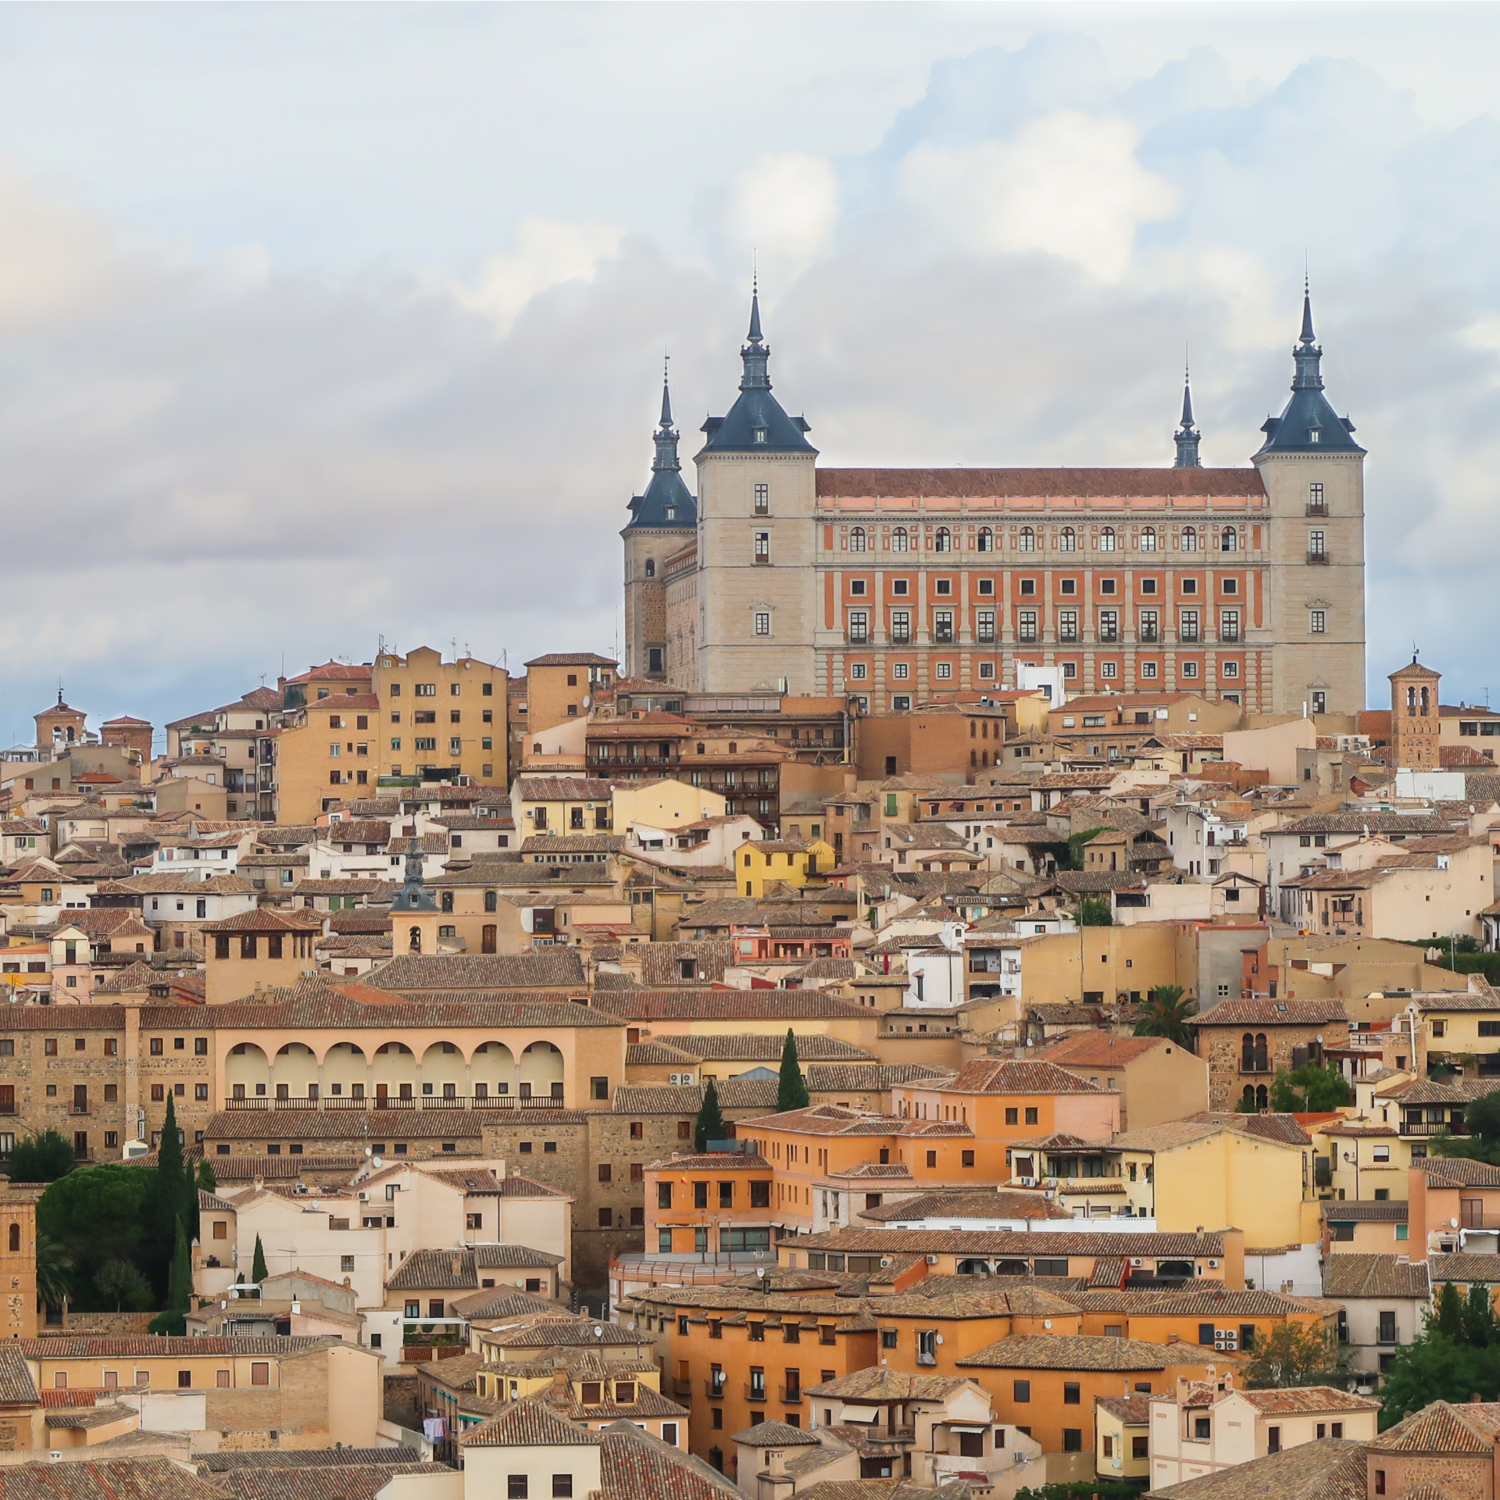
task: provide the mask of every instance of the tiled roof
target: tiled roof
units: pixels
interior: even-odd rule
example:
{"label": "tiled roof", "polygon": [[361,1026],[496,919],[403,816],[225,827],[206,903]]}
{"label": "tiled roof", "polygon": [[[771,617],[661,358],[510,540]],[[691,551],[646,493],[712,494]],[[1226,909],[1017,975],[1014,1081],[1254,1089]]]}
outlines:
{"label": "tiled roof", "polygon": [[594,997],[596,1006],[628,1020],[663,1022],[709,1019],[740,1020],[802,1020],[871,1018],[870,1010],[816,991],[750,990],[719,991],[685,989],[681,991],[634,989],[609,991]]}
{"label": "tiled roof", "polygon": [[906,1372],[883,1366],[872,1366],[808,1388],[808,1395],[840,1398],[847,1401],[944,1401],[967,1382],[963,1377],[948,1377]]}
{"label": "tiled roof", "polygon": [[255,908],[224,920],[203,924],[202,931],[206,933],[235,933],[252,932],[283,933],[287,932],[306,933],[310,931],[322,932],[322,919],[312,913],[299,910],[284,913],[265,908]]}
{"label": "tiled roof", "polygon": [[0,1344],[0,1403],[13,1404],[22,1404],[39,1401],[38,1392],[26,1363],[20,1352],[14,1344]]}
{"label": "tiled roof", "polygon": [[1288,1025],[1305,1026],[1346,1022],[1347,1016],[1342,1000],[1298,1000],[1226,999],[1191,1018],[1191,1024],[1203,1026],[1223,1025],[1244,1026]]}
{"label": "tiled roof", "polygon": [[1062,1038],[1049,1046],[1035,1061],[1055,1064],[1061,1067],[1121,1067],[1159,1048],[1172,1045],[1165,1038],[1124,1036],[1102,1031],[1082,1031]]}
{"label": "tiled roof", "polygon": [[[265,1111],[231,1110],[211,1114],[205,1129],[206,1141],[278,1141],[301,1142],[324,1141],[352,1142],[429,1139],[478,1141],[488,1112],[402,1110],[396,1111]],[[516,1110],[516,1114],[532,1124],[533,1112]],[[299,1163],[309,1167],[306,1157],[292,1157],[293,1168]],[[212,1165],[218,1173],[221,1159],[214,1157]]]}
{"label": "tiled roof", "polygon": [[188,1473],[167,1458],[154,1455],[112,1460],[85,1460],[54,1464],[34,1461],[0,1469],[0,1496],[5,1500],[222,1500],[218,1486]]}
{"label": "tiled roof", "polygon": [[211,1007],[195,1015],[191,1024],[198,1028],[219,1027],[232,1029],[357,1027],[379,1029],[410,1027],[456,1029],[507,1027],[537,1028],[612,1027],[623,1024],[617,1017],[548,993],[524,998],[516,994],[496,999],[481,995],[406,1000],[394,998],[389,1002],[366,1006],[339,992],[339,987],[313,984],[298,994],[295,986],[261,992],[259,996]]}
{"label": "tiled roof", "polygon": [[1044,1334],[1005,1337],[955,1362],[959,1368],[1036,1369],[1114,1371],[1163,1370],[1172,1366],[1202,1362],[1215,1363],[1216,1351],[1185,1343],[1168,1345],[1110,1336]]}
{"label": "tiled roof", "polygon": [[1450,1281],[1468,1284],[1482,1283],[1500,1284],[1500,1255],[1460,1252],[1430,1255],[1427,1264],[1432,1281],[1438,1283]]}
{"label": "tiled roof", "polygon": [[626,1061],[627,1068],[641,1066],[666,1066],[679,1068],[686,1064],[696,1064],[698,1060],[694,1055],[673,1046],[664,1040],[627,1044]]}
{"label": "tiled roof", "polygon": [[1390,1200],[1375,1202],[1326,1202],[1321,1205],[1321,1215],[1325,1222],[1380,1222],[1403,1223],[1407,1221],[1409,1210],[1407,1201]]}
{"label": "tiled roof", "polygon": [[543,950],[507,955],[398,955],[366,976],[364,982],[376,989],[397,992],[532,989],[547,986],[578,986],[581,990],[587,982],[582,961],[575,948],[555,946]]}
{"label": "tiled roof", "polygon": [[984,1059],[968,1063],[952,1082],[941,1085],[944,1092],[1006,1095],[1099,1094],[1105,1092],[1100,1086],[1078,1077],[1052,1062],[1021,1062],[1006,1060]]}
{"label": "tiled roof", "polygon": [[1426,815],[1369,811],[1348,813],[1322,813],[1304,817],[1268,832],[1277,835],[1331,833],[1372,834],[1396,832],[1414,834],[1445,834],[1453,832],[1452,826],[1442,819]]}
{"label": "tiled roof", "polygon": [[798,1250],[872,1253],[949,1254],[992,1257],[1014,1255],[1075,1256],[1093,1259],[1100,1255],[1186,1258],[1223,1257],[1222,1233],[1146,1233],[955,1230],[862,1229],[846,1228],[797,1238]]}
{"label": "tiled roof", "polygon": [[341,1465],[254,1467],[232,1469],[214,1476],[218,1487],[233,1500],[371,1500],[398,1475],[451,1475],[453,1471],[446,1465],[435,1463],[394,1464],[386,1462],[359,1464],[347,1461]]}
{"label": "tiled roof", "polygon": [[415,1465],[419,1459],[419,1451],[413,1447],[367,1449],[344,1448],[288,1450],[223,1450],[195,1455],[193,1460],[201,1474],[251,1468],[300,1467],[384,1464],[389,1465]]}
{"label": "tiled roof", "polygon": [[553,777],[523,777],[517,783],[515,800],[525,803],[549,801],[593,802],[610,803],[614,783],[604,779]]}
{"label": "tiled roof", "polygon": [[751,1122],[754,1127],[824,1135],[861,1136],[973,1136],[973,1129],[965,1123],[952,1120],[922,1120],[846,1108],[836,1104],[821,1104],[766,1116]]}
{"label": "tiled roof", "polygon": [[1348,1440],[1325,1440],[1300,1443],[1277,1453],[1226,1468],[1213,1473],[1147,1492],[1142,1500],[1365,1500],[1368,1485],[1366,1445]]}
{"label": "tiled roof", "polygon": [[1155,1310],[1166,1316],[1288,1316],[1300,1313],[1326,1313],[1333,1310],[1330,1304],[1319,1299],[1292,1297],[1256,1288],[1233,1290],[1217,1285],[1166,1296]]}
{"label": "tiled roof", "polygon": [[553,1349],[572,1346],[593,1349],[609,1346],[644,1346],[652,1341],[644,1335],[638,1336],[617,1324],[565,1315],[506,1333],[490,1336],[488,1342],[491,1346],[510,1349]]}
{"label": "tiled roof", "polygon": [[1412,1413],[1367,1444],[1369,1452],[1380,1454],[1492,1454],[1496,1434],[1500,1429],[1500,1407],[1492,1403],[1451,1404],[1445,1401],[1436,1401],[1416,1412]]}
{"label": "tiled roof", "polygon": [[[672,1035],[656,1034],[653,1039],[706,1061],[776,1062],[780,1059],[785,1040],[784,1036],[740,1035]],[[799,1062],[877,1063],[878,1059],[874,1053],[839,1038],[815,1033],[793,1035]]]}
{"label": "tiled roof", "polygon": [[767,1421],[733,1435],[729,1441],[749,1447],[766,1448],[777,1448],[799,1446],[818,1446],[819,1440],[815,1434],[777,1421]]}
{"label": "tiled roof", "polygon": [[1323,1267],[1323,1295],[1336,1301],[1347,1298],[1377,1296],[1427,1299],[1430,1291],[1427,1263],[1415,1262],[1389,1254],[1340,1253],[1328,1256]]}
{"label": "tiled roof", "polygon": [[1238,1392],[1239,1396],[1265,1415],[1285,1415],[1378,1410],[1381,1404],[1379,1400],[1324,1385],[1260,1390],[1249,1389]]}
{"label": "tiled roof", "polygon": [[525,1398],[509,1404],[493,1417],[465,1433],[459,1441],[463,1447],[601,1446],[601,1439],[591,1431],[557,1414],[543,1401],[537,1398]]}
{"label": "tiled roof", "polygon": [[[610,1111],[615,1114],[640,1115],[663,1114],[695,1115],[701,1106],[703,1098],[703,1085],[626,1085],[617,1087]],[[726,1080],[715,1084],[721,1107],[727,1110],[749,1109],[764,1113],[774,1108],[778,1085],[777,1079],[764,1080]]]}
{"label": "tiled roof", "polygon": [[617,1421],[602,1429],[601,1500],[707,1500],[741,1500],[742,1492],[703,1460],[665,1443],[628,1421]]}
{"label": "tiled roof", "polygon": [[458,1314],[472,1321],[514,1319],[542,1312],[555,1313],[560,1310],[558,1305],[534,1294],[528,1294],[514,1289],[486,1288],[467,1297],[452,1300],[451,1305]]}
{"label": "tiled roof", "polygon": [[699,1154],[689,1154],[668,1156],[648,1164],[645,1170],[666,1172],[685,1171],[768,1171],[773,1170],[770,1162],[758,1155],[735,1152],[711,1152]]}
{"label": "tiled roof", "polygon": [[984,1189],[970,1192],[962,1191],[929,1193],[872,1209],[863,1210],[861,1216],[868,1220],[899,1222],[925,1218],[1000,1219],[1018,1218],[1071,1220],[1073,1216],[1068,1211],[1039,1193],[1009,1192]]}
{"label": "tiled roof", "polygon": [[77,1359],[191,1355],[239,1356],[264,1355],[295,1356],[337,1345],[342,1341],[335,1337],[244,1337],[210,1336],[194,1337],[65,1335],[15,1340],[5,1347],[18,1351],[28,1359],[65,1358]]}
{"label": "tiled roof", "polygon": [[1464,1158],[1429,1157],[1414,1161],[1411,1165],[1426,1174],[1430,1186],[1459,1185],[1475,1187],[1500,1187],[1500,1166]]}
{"label": "tiled roof", "polygon": [[948,1076],[943,1070],[925,1065],[912,1063],[869,1066],[857,1064],[831,1064],[813,1063],[804,1068],[804,1079],[810,1093],[828,1092],[847,1093],[884,1091],[895,1085],[913,1083],[918,1084]]}

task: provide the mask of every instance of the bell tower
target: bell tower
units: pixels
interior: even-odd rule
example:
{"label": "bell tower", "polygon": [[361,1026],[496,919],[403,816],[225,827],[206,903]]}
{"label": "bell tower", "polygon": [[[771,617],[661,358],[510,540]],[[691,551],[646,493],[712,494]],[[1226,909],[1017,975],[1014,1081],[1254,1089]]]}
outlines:
{"label": "bell tower", "polygon": [[1440,770],[1440,720],[1438,690],[1441,674],[1420,664],[1415,654],[1410,664],[1389,675],[1391,686],[1391,755],[1394,769]]}
{"label": "bell tower", "polygon": [[631,520],[620,534],[624,542],[625,642],[624,676],[689,684],[696,663],[671,660],[664,564],[668,558],[692,541],[698,523],[695,500],[682,479],[678,449],[679,435],[673,424],[667,376],[664,369],[660,422],[654,434],[655,451],[651,479],[643,495],[630,500]]}

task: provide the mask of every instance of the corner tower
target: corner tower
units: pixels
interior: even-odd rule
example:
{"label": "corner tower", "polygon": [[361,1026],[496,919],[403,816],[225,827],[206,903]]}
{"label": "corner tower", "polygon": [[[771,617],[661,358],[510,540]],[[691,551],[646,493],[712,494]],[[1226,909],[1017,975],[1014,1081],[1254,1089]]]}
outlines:
{"label": "corner tower", "polygon": [[1353,423],[1338,416],[1326,398],[1308,292],[1305,288],[1301,333],[1293,351],[1294,373],[1290,397],[1280,417],[1269,417],[1262,429],[1266,439],[1252,460],[1260,472],[1269,502],[1266,617],[1272,642],[1271,705],[1275,712],[1353,715],[1365,704],[1365,655],[1363,463],[1366,451],[1355,442]]}
{"label": "corner tower", "polygon": [[1441,674],[1420,664],[1415,654],[1410,664],[1389,675],[1391,690],[1391,720],[1390,749],[1392,769],[1440,770],[1440,720],[1438,691]]}
{"label": "corner tower", "polygon": [[696,665],[690,659],[674,660],[669,635],[665,576],[667,560],[694,539],[697,522],[697,507],[681,476],[677,431],[673,425],[668,381],[664,371],[660,421],[654,434],[655,452],[650,480],[644,494],[630,500],[631,519],[621,533],[624,544],[625,640],[625,676],[666,680],[669,675],[680,685],[688,686]]}
{"label": "corner tower", "polygon": [[806,695],[816,691],[814,638],[816,630],[815,450],[807,440],[808,423],[788,415],[773,396],[768,371],[770,351],[763,338],[758,303],[758,290],[754,290],[738,398],[727,414],[704,423],[705,444],[696,457],[699,491],[697,686],[699,691],[739,693],[761,688]]}

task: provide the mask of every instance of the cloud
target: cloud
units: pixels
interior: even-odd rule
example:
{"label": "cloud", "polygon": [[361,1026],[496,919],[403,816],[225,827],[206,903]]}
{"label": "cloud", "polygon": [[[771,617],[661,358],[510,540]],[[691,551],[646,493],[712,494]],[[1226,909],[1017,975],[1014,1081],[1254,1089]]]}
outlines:
{"label": "cloud", "polygon": [[784,286],[798,277],[830,247],[839,218],[838,181],[834,164],[825,158],[801,153],[762,154],[739,170],[731,181],[722,212],[721,230],[729,250],[743,262],[754,252],[778,285]]}
{"label": "cloud", "polygon": [[594,280],[600,261],[618,250],[624,232],[607,224],[587,222],[568,223],[528,213],[517,223],[515,248],[510,254],[489,256],[483,263],[474,283],[458,288],[459,301],[491,318],[502,333],[508,333],[525,307],[541,294],[566,282]]}
{"label": "cloud", "polygon": [[905,203],[922,216],[928,240],[980,253],[1013,254],[1041,251],[1072,262],[1097,281],[1119,282],[1129,269],[1134,238],[1139,225],[1174,214],[1181,198],[1174,186],[1141,166],[1134,155],[1139,135],[1129,121],[1117,116],[1097,117],[1065,108],[1027,122],[1008,139],[966,146],[919,145],[905,156],[896,172]]}

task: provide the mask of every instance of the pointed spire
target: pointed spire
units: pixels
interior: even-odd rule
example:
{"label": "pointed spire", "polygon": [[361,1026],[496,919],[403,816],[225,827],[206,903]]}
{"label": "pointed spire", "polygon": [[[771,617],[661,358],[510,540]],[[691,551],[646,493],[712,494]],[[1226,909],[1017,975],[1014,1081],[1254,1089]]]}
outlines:
{"label": "pointed spire", "polygon": [[1321,390],[1323,386],[1320,367],[1322,352],[1315,339],[1310,300],[1310,282],[1305,274],[1303,315],[1298,345],[1293,351],[1295,368],[1292,390],[1306,389]]}
{"label": "pointed spire", "polygon": [[1315,339],[1310,302],[1310,278],[1305,272],[1304,303],[1300,342],[1307,344],[1315,343]]}
{"label": "pointed spire", "polygon": [[1201,468],[1199,453],[1200,434],[1194,425],[1190,381],[1190,371],[1185,362],[1184,387],[1180,425],[1174,436],[1177,451],[1174,468]]}
{"label": "pointed spire", "polygon": [[743,371],[740,387],[742,392],[754,389],[768,391],[771,387],[768,372],[769,346],[764,343],[758,301],[758,277],[754,277],[752,283],[752,302],[747,344],[741,348]]}
{"label": "pointed spire", "polygon": [[670,428],[672,424],[670,401],[668,371],[669,355],[664,355],[664,368],[662,402],[659,426],[664,429]]}

